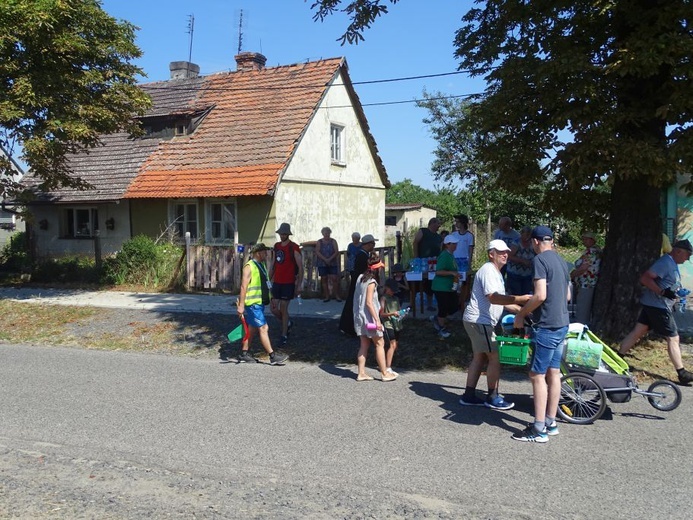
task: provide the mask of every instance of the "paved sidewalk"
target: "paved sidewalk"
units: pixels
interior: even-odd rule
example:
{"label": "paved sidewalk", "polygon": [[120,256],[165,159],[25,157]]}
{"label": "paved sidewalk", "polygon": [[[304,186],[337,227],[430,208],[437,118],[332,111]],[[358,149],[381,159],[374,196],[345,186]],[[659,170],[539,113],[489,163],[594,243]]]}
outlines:
{"label": "paved sidewalk", "polygon": [[[164,312],[214,313],[221,314],[235,314],[236,296],[212,294],[189,294],[147,293],[116,291],[93,291],[66,289],[27,288],[0,288],[0,298],[24,302],[109,308],[123,308]],[[295,299],[291,305],[291,313],[297,316],[308,316],[320,318],[339,318],[344,304],[334,301],[326,303],[319,299],[301,299],[300,306]],[[265,312],[269,313],[269,306]]]}

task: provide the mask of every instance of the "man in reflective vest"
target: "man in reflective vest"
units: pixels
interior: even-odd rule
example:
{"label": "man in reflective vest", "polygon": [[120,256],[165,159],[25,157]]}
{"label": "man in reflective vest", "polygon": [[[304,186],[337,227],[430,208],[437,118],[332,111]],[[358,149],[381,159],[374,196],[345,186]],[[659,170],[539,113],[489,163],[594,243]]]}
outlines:
{"label": "man in reflective vest", "polygon": [[249,331],[242,343],[242,352],[238,358],[238,362],[258,362],[249,352],[249,347],[255,334],[259,332],[260,342],[270,358],[270,365],[283,365],[288,359],[288,355],[273,351],[269,337],[268,326],[264,313],[264,306],[270,303],[270,294],[271,284],[268,278],[266,264],[267,251],[271,249],[261,242],[252,247],[250,254],[250,259],[243,267],[240,293],[238,298],[237,311],[242,320],[247,324]]}

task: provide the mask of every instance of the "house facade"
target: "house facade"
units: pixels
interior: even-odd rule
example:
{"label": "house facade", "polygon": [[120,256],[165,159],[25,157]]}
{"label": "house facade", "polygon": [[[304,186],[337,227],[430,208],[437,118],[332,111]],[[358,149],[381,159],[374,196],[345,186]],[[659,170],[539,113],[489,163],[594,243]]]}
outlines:
{"label": "house facade", "polygon": [[385,215],[386,237],[392,242],[398,231],[405,235],[409,233],[413,230],[416,231],[422,227],[426,227],[430,219],[437,216],[437,210],[421,204],[386,204],[385,209]]}
{"label": "house facade", "polygon": [[183,237],[188,232],[195,242],[225,246],[258,242],[274,243],[279,223],[290,222],[297,243],[319,239],[321,227],[329,226],[342,249],[346,247],[354,230],[378,236],[384,234],[385,190],[390,185],[343,57],[270,68],[265,68],[265,57],[254,52],[236,55],[237,71],[198,77],[198,67],[187,62],[172,62],[170,80],[141,85],[152,98],[153,106],[140,120],[145,135],[134,139],[124,134],[103,135],[103,146],[70,157],[73,173],[93,186],[87,190],[62,189],[54,192],[41,192],[35,179],[27,174],[25,184],[37,191],[36,200],[28,207],[32,217],[35,248],[40,257],[93,253],[96,234],[104,255],[119,250],[123,242],[136,235]]}

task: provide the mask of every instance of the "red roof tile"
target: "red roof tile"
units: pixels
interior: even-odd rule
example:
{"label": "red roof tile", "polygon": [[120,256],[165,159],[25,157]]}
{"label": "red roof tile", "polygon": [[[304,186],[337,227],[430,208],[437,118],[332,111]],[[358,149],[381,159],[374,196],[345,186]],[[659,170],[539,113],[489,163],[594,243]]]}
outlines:
{"label": "red roof tile", "polygon": [[195,103],[201,107],[213,107],[193,134],[162,142],[157,149],[140,168],[140,173],[125,194],[126,198],[193,196],[191,190],[201,196],[229,196],[267,194],[275,188],[282,168],[290,158],[296,144],[306,128],[328,85],[343,63],[341,58],[325,60],[259,70],[230,72],[208,76],[200,87],[200,94]]}
{"label": "red roof tile", "polygon": [[136,178],[126,192],[125,198],[173,198],[247,196],[252,195],[266,195],[274,188],[279,170],[284,166],[280,164],[255,165],[202,170],[183,170],[147,171]]}

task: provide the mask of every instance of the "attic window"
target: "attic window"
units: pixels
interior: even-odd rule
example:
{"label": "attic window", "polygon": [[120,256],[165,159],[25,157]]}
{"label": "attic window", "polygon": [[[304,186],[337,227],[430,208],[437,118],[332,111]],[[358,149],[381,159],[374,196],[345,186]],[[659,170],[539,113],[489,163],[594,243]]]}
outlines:
{"label": "attic window", "polygon": [[178,122],[175,126],[174,131],[174,135],[177,136],[183,136],[188,134],[188,123],[184,122]]}
{"label": "attic window", "polygon": [[345,135],[344,126],[334,124],[330,124],[331,148],[331,160],[332,164],[342,165],[346,165],[345,142]]}

